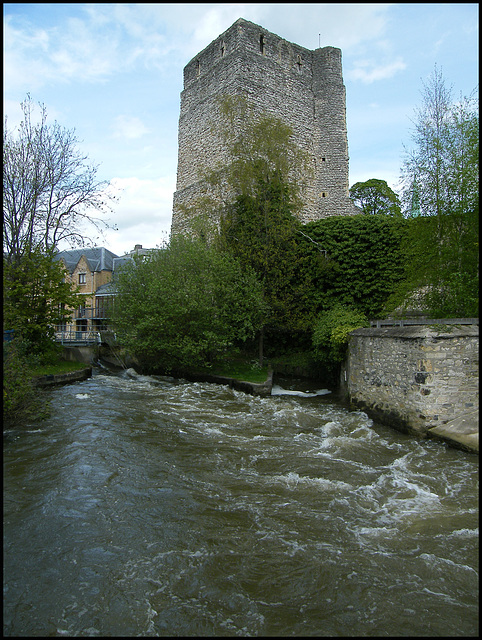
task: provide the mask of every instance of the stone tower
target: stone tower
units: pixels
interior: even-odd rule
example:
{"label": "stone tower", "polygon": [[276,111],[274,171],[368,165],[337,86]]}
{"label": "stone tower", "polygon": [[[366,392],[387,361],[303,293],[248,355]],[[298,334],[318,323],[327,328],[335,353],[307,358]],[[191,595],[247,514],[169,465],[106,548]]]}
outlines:
{"label": "stone tower", "polygon": [[209,187],[200,178],[201,171],[219,166],[219,161],[228,160],[225,144],[216,132],[215,116],[219,113],[218,100],[224,96],[244,96],[256,112],[269,114],[282,120],[292,128],[296,142],[309,156],[311,165],[309,182],[303,197],[304,207],[299,216],[303,223],[334,215],[351,215],[360,212],[349,198],[349,164],[346,119],[345,92],[342,76],[341,50],[333,47],[320,48],[313,51],[287,41],[259,26],[243,19],[238,19],[235,23],[189,62],[184,69],[184,88],[181,94],[177,183],[174,199],[171,233],[185,233],[191,225],[186,210],[209,193]]}

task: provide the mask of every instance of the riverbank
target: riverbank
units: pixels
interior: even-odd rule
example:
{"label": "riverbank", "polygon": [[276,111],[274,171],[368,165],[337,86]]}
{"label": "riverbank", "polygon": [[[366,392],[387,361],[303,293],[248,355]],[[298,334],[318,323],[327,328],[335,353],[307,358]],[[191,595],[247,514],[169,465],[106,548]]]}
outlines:
{"label": "riverbank", "polygon": [[35,386],[42,388],[47,387],[67,384],[84,380],[92,376],[92,367],[86,367],[82,369],[58,374],[48,374],[35,377],[33,381]]}

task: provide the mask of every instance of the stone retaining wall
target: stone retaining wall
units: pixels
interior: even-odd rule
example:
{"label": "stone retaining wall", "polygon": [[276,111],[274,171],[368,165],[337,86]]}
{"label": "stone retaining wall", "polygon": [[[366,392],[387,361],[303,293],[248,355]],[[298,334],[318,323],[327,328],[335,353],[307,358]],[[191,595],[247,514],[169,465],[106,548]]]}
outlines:
{"label": "stone retaining wall", "polygon": [[88,367],[84,369],[60,374],[53,374],[40,376],[35,379],[35,385],[38,387],[47,387],[68,384],[84,380],[92,376],[92,367]]}
{"label": "stone retaining wall", "polygon": [[376,419],[404,431],[426,435],[429,429],[444,424],[466,413],[478,410],[478,342],[479,335],[478,326],[423,326],[359,329],[351,333],[346,367],[342,372],[342,383],[351,404],[368,412]]}

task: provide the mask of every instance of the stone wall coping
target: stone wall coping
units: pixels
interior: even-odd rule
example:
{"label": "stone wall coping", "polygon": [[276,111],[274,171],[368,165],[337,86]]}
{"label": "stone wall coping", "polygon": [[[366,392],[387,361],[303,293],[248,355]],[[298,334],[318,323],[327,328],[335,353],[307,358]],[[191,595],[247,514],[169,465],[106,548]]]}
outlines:
{"label": "stone wall coping", "polygon": [[381,327],[360,328],[353,331],[348,335],[352,336],[385,338],[416,339],[423,338],[450,339],[461,337],[479,337],[479,325],[445,325],[438,323],[433,325],[429,325]]}

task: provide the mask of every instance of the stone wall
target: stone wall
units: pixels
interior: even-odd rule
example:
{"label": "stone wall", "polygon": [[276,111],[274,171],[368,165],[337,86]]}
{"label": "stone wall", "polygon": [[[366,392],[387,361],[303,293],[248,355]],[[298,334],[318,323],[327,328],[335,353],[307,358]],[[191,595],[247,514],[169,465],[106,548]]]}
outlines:
{"label": "stone wall", "polygon": [[312,51],[289,42],[253,23],[240,19],[187,64],[184,70],[184,88],[181,94],[177,183],[173,210],[172,233],[184,232],[190,224],[183,211],[209,192],[201,177],[203,171],[212,170],[229,160],[225,144],[220,133],[221,125],[218,100],[226,96],[243,96],[257,114],[266,112],[292,127],[297,144],[309,155],[310,165],[305,177],[308,185],[304,193],[304,207],[300,217],[304,223],[331,215],[351,215],[359,212],[348,196],[349,176],[345,97],[340,48],[326,47]]}
{"label": "stone wall", "polygon": [[365,410],[378,420],[404,431],[425,435],[428,429],[444,424],[468,412],[477,410],[479,393],[478,349],[479,335],[478,326],[441,326],[429,326],[359,329],[350,334],[349,346],[346,367],[342,372],[342,380],[349,400],[353,405]]}

